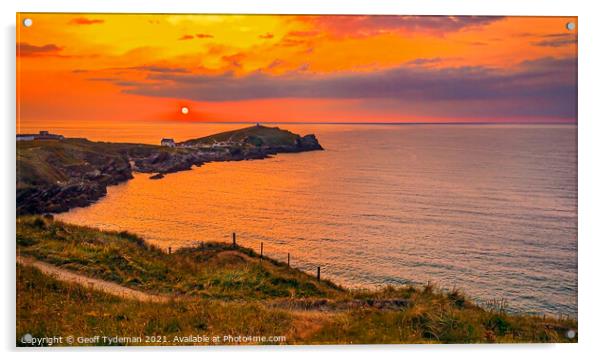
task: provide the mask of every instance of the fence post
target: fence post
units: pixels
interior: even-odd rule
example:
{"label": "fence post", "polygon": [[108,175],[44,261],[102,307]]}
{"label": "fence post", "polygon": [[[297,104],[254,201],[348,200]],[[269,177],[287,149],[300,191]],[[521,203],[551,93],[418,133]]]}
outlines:
{"label": "fence post", "polygon": [[171,255],[172,251],[171,245],[169,248],[168,246],[168,254]]}
{"label": "fence post", "polygon": [[263,259],[263,248],[264,244],[265,243],[261,242],[260,249],[260,259]]}
{"label": "fence post", "polygon": [[321,270],[319,265],[317,268],[317,280],[320,281],[320,274]]}
{"label": "fence post", "polygon": [[234,231],[232,234],[232,242],[233,246],[236,246],[236,234]]}
{"label": "fence post", "polygon": [[290,267],[290,253],[291,252],[287,253],[287,266]]}

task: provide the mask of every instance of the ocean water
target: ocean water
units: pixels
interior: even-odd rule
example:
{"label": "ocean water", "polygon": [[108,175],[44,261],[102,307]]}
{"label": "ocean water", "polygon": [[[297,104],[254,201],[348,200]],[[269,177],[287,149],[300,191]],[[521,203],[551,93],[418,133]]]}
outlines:
{"label": "ocean water", "polygon": [[[201,241],[231,241],[231,233],[236,231],[238,244],[258,249],[262,241],[266,255],[283,260],[291,253],[291,265],[312,273],[321,265],[322,276],[350,287],[377,287],[382,285],[433,282],[445,288],[460,288],[478,301],[506,299],[511,310],[538,313],[577,315],[577,130],[575,125],[330,125],[290,124],[280,126],[302,134],[315,133],[326,151],[295,154],[281,154],[266,160],[210,163],[189,171],[171,174],[160,180],[150,180],[148,174],[138,174],[129,182],[109,188],[107,196],[92,206],[73,210],[58,217],[63,220],[107,229],[132,231],[165,248],[192,245]],[[155,143],[163,136],[173,136],[179,141],[246,125],[188,124],[157,126],[123,126],[114,133],[86,127],[67,127],[49,129],[70,136],[85,136],[94,140],[127,141]]]}

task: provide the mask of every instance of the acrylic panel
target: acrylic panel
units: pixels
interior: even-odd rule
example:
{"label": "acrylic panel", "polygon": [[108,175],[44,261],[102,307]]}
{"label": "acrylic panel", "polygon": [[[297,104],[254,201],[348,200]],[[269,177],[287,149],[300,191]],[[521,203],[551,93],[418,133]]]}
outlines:
{"label": "acrylic panel", "polygon": [[22,13],[17,14],[17,117],[16,152],[17,346],[384,344],[431,343],[577,342],[577,17],[571,17],[126,14]]}

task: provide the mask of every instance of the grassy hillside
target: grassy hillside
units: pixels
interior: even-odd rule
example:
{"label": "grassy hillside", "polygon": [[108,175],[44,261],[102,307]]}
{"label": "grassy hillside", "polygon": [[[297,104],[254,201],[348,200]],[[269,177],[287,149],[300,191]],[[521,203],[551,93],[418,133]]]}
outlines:
{"label": "grassy hillside", "polygon": [[[79,286],[58,281],[31,267],[18,265],[17,270],[17,315],[16,346],[28,346],[20,341],[25,334],[30,334],[35,337],[56,336],[76,336],[80,337],[109,336],[161,336],[152,340],[157,342],[142,343],[139,345],[179,345],[172,340],[174,335],[185,336],[192,334],[273,334],[295,336],[293,325],[293,317],[288,311],[267,308],[258,303],[227,303],[200,299],[193,301],[176,301],[160,305],[123,299]],[[93,345],[110,345],[104,342]],[[65,342],[62,346],[70,345]],[[166,342],[162,336],[166,336]]]}
{"label": "grassy hillside", "polygon": [[260,299],[286,297],[337,296],[345,293],[329,282],[318,282],[303,272],[287,268],[283,264],[267,259],[261,260],[253,250],[217,243],[207,243],[201,248],[181,249],[169,255],[145,242],[139,237],[128,233],[100,232],[95,229],[70,225],[38,217],[20,217],[17,222],[17,243],[20,254],[30,256],[61,267],[144,291],[167,294],[197,296],[207,298],[232,299]]}
{"label": "grassy hillside", "polygon": [[90,171],[95,170],[97,165],[106,163],[111,160],[121,162],[123,156],[111,147],[84,140],[74,139],[50,140],[22,141],[17,142],[17,162],[16,166],[17,172],[17,189],[33,186],[52,184],[69,181],[71,173],[77,170]]}
{"label": "grassy hillside", "polygon": [[255,139],[260,139],[260,144],[268,146],[294,146],[296,141],[300,136],[287,130],[283,130],[276,127],[267,127],[259,125],[220,133],[196,139],[192,139],[184,142],[182,144],[191,146],[198,145],[210,145],[219,142],[240,142],[248,138]]}
{"label": "grassy hillside", "polygon": [[317,281],[314,277],[267,258],[262,260],[251,250],[222,244],[207,244],[203,248],[183,249],[169,255],[129,233],[104,232],[94,229],[64,224],[47,217],[19,217],[17,224],[17,245],[19,254],[40,259],[71,271],[121,284],[150,293],[173,295],[173,301],[160,305],[117,298],[75,285],[59,282],[27,266],[18,266],[17,341],[26,333],[36,335],[125,335],[132,336],[161,335],[169,337],[165,344],[171,344],[175,335],[205,334],[212,335],[275,335],[287,337],[284,343],[297,344],[460,342],[555,342],[576,341],[565,336],[566,332],[577,327],[576,321],[569,319],[555,319],[508,314],[503,307],[482,308],[473,303],[460,292],[444,292],[432,287],[387,287],[379,291],[347,290],[326,281]]}

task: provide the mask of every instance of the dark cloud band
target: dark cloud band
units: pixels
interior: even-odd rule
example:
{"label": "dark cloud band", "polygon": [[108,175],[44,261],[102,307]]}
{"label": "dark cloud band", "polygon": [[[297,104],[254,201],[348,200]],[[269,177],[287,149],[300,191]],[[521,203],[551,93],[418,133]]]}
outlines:
{"label": "dark cloud band", "polygon": [[542,58],[537,60],[524,62],[512,70],[480,67],[430,68],[406,66],[366,73],[348,72],[331,75],[321,75],[304,72],[298,72],[275,76],[260,72],[241,77],[228,73],[217,75],[204,75],[168,72],[150,72],[144,82],[128,82],[123,91],[133,94],[214,102],[286,98],[337,99],[381,100],[400,104],[399,110],[404,111],[401,105],[410,102],[429,104],[444,103],[453,116],[455,103],[458,110],[469,103],[473,106],[477,102],[484,110],[496,103],[495,111],[504,113],[502,103],[507,103],[507,113],[516,115],[517,111],[534,116],[574,117],[576,113],[577,67],[575,59]]}

